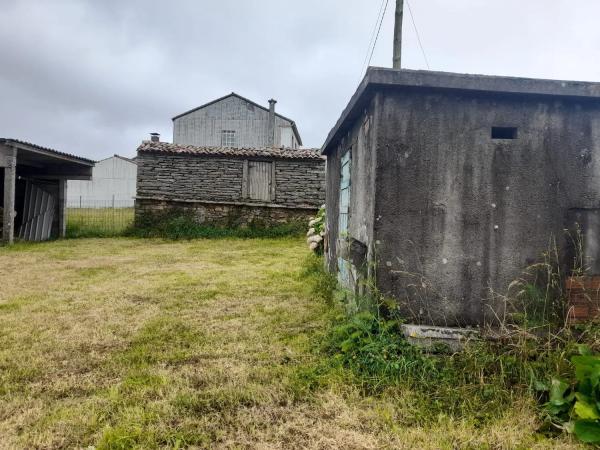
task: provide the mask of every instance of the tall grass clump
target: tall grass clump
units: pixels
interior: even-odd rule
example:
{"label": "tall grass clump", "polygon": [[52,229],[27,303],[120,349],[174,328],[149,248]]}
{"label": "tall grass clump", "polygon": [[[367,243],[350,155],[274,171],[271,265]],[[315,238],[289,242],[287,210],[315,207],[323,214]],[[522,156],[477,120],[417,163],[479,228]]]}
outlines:
{"label": "tall grass clump", "polygon": [[304,259],[301,275],[302,279],[308,280],[312,294],[317,298],[323,301],[328,305],[333,305],[335,293],[337,288],[337,278],[325,269],[324,257],[311,253]]}
{"label": "tall grass clump", "polygon": [[[366,291],[371,297],[372,309],[337,314],[315,347],[323,357],[319,374],[329,370],[339,376],[339,369],[346,371],[346,380],[360,388],[364,395],[385,397],[400,403],[410,397],[413,419],[420,425],[435,422],[442,416],[481,424],[500,419],[518,402],[525,401],[532,405],[532,413],[543,431],[551,431],[549,416],[545,406],[552,394],[553,378],[573,380],[573,366],[570,358],[577,353],[580,344],[586,343],[592,348],[600,349],[600,329],[594,323],[577,327],[565,326],[568,310],[567,293],[563,287],[566,276],[585,274],[585,268],[579,252],[575,252],[569,268],[559,253],[555,240],[551,239],[548,251],[543,254],[539,263],[530,266],[502,297],[506,307],[494,325],[479,329],[479,337],[466,342],[462,351],[454,352],[442,346],[417,347],[409,342],[402,330],[404,319],[388,306],[394,301],[383,297],[371,282]],[[312,274],[315,289],[322,284],[322,277],[317,270],[306,270]],[[600,400],[592,413],[600,431]],[[340,296],[334,292],[326,297],[329,301]],[[574,247],[581,249],[577,237],[573,237]],[[341,304],[333,302],[339,311],[345,311]],[[315,267],[317,257],[309,261]],[[600,361],[597,375],[600,380]],[[574,386],[566,382],[560,386]],[[597,394],[600,399],[600,381]],[[319,267],[324,267],[319,257]]]}

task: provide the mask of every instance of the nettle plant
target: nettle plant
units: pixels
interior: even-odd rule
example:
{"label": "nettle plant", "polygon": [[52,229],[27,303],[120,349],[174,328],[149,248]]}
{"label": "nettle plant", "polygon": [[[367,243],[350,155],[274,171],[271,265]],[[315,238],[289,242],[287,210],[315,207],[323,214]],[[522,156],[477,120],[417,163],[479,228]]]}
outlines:
{"label": "nettle plant", "polygon": [[325,225],[326,218],[325,205],[323,205],[319,210],[316,217],[311,219],[309,223],[309,229],[307,233],[307,243],[310,249],[315,253],[319,255],[322,255],[324,251]]}
{"label": "nettle plant", "polygon": [[545,405],[553,423],[558,427],[576,435],[583,442],[595,444],[600,444],[600,355],[593,355],[589,347],[580,344],[579,349],[580,355],[571,357],[571,362],[575,370],[575,383],[571,384],[556,378],[551,382],[549,402]]}

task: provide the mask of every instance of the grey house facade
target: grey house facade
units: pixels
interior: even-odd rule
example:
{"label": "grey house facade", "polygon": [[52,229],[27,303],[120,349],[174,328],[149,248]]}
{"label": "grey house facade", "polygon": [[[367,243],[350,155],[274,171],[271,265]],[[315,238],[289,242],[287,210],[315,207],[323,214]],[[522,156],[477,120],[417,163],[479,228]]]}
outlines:
{"label": "grey house facade", "polygon": [[201,147],[261,148],[272,147],[298,148],[303,144],[296,125],[294,121],[275,112],[275,100],[269,100],[269,109],[235,93],[230,94],[188,111],[173,118],[173,143]]}
{"label": "grey house facade", "polygon": [[363,279],[373,279],[382,295],[394,298],[401,313],[416,323],[457,326],[484,324],[502,315],[503,303],[497,296],[531,264],[538,261],[554,235],[560,250],[568,252],[569,243],[564,232],[577,222],[583,226],[585,256],[593,271],[600,272],[600,101],[600,83],[540,80],[418,71],[371,68],[324,144],[322,151],[327,157],[328,266],[347,287],[360,292]]}
{"label": "grey house facade", "polygon": [[234,226],[243,226],[254,223],[270,226],[298,220],[305,220],[316,212],[325,201],[325,161],[316,149],[243,148],[201,147],[152,141],[146,141],[138,148],[137,167],[136,218],[138,222],[159,212],[176,209],[191,211],[198,223]]}

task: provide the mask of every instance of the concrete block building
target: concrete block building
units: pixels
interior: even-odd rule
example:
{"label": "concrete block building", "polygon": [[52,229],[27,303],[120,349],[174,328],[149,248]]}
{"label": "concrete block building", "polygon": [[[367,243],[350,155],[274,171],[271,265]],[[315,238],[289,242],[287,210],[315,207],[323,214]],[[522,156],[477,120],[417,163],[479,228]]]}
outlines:
{"label": "concrete block building", "polygon": [[381,293],[396,300],[400,312],[415,323],[458,326],[483,324],[502,314],[503,303],[492,292],[505,292],[508,285],[547,250],[550,238],[554,235],[562,253],[569,245],[563,230],[573,227],[575,221],[583,225],[585,257],[593,272],[600,272],[600,84],[420,71],[370,68],[321,149],[327,160],[328,266],[349,289],[360,290],[361,280],[372,279]]}

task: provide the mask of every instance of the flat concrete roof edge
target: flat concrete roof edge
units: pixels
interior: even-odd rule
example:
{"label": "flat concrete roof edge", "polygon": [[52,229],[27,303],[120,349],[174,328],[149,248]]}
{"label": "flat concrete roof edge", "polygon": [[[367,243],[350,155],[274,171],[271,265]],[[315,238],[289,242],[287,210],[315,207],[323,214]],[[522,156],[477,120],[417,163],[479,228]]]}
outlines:
{"label": "flat concrete roof edge", "polygon": [[321,151],[325,155],[333,141],[337,141],[338,133],[363,97],[367,90],[372,87],[398,87],[470,91],[474,92],[534,96],[565,97],[600,101],[600,82],[558,80],[458,73],[421,70],[369,67],[363,79],[340,117],[328,135]]}
{"label": "flat concrete roof edge", "polygon": [[422,70],[401,69],[401,70],[385,68],[371,67],[367,73],[368,83],[397,86],[438,88],[443,89],[454,89],[489,92],[576,97],[584,97],[596,99],[600,99],[600,82],[592,82],[545,79],[458,73]]}

